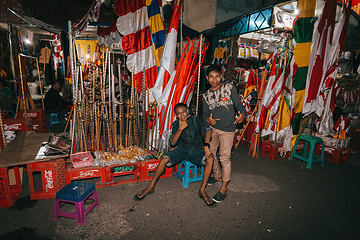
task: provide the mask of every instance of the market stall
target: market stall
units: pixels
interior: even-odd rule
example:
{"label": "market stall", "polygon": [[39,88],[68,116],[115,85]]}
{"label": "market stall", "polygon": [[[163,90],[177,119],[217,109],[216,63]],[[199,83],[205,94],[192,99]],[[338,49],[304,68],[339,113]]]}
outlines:
{"label": "market stall", "polygon": [[[300,134],[309,134],[322,138],[325,143],[325,159],[337,163],[347,161],[351,150],[348,145],[353,146],[349,134],[350,126],[358,126],[358,92],[358,77],[356,61],[357,56],[355,35],[348,32],[355,31],[359,23],[359,17],[355,12],[350,13],[350,7],[346,8],[344,4],[334,2],[331,7],[320,1],[314,2],[309,15],[305,17],[301,15],[304,6],[298,6],[294,0],[271,8],[262,10],[228,21],[228,26],[224,28],[225,24],[212,32],[219,32],[214,39],[219,39],[213,46],[213,62],[224,65],[224,77],[226,81],[231,81],[237,86],[248,115],[247,123],[241,128],[236,136],[235,147],[244,140],[249,143],[249,155],[256,157],[260,149],[262,154],[272,159],[286,158],[290,156],[296,137]],[[325,19],[327,15],[331,15],[337,27],[334,31],[333,43],[323,50],[335,58],[328,57],[322,64],[311,62],[319,69],[315,70],[309,67],[310,56],[316,56],[315,46],[310,43],[316,41],[317,34],[314,25],[316,19]],[[316,79],[323,79],[317,92],[312,91],[314,87],[311,72],[324,74],[317,75]],[[320,68],[328,69],[326,74]],[[329,14],[330,8],[335,14]],[[350,131],[353,135],[357,131]],[[338,51],[343,53],[337,56]],[[357,138],[352,141],[358,142]]]}

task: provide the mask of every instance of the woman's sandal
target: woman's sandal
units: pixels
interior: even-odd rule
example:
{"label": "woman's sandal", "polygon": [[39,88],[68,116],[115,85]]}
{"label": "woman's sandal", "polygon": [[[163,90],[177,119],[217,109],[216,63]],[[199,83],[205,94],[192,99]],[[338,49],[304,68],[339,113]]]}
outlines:
{"label": "woman's sandal", "polygon": [[211,201],[213,200],[208,196],[207,195],[205,199],[202,195],[199,194],[199,198],[203,200],[208,207],[214,207],[216,206],[216,202],[215,201]]}
{"label": "woman's sandal", "polygon": [[143,190],[134,196],[134,200],[137,201],[143,200],[146,196],[151,194],[154,193],[155,190],[154,189],[148,192],[149,193],[144,193],[145,190]]}

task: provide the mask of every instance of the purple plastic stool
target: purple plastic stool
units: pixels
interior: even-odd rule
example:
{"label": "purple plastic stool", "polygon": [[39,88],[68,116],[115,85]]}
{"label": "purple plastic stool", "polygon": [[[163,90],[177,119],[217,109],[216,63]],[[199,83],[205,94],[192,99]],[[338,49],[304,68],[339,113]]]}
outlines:
{"label": "purple plastic stool", "polygon": [[[97,193],[94,184],[85,182],[73,181],[67,185],[59,191],[58,191],[56,195],[56,199],[54,207],[54,211],[53,220],[57,222],[58,216],[76,219],[77,225],[83,225],[86,221],[86,215],[93,209],[97,206],[99,207],[100,205]],[[66,203],[71,203],[75,204],[76,210],[74,213],[70,212],[66,212],[59,209]],[[84,202],[88,199],[92,199],[93,201],[89,207],[85,210]]]}

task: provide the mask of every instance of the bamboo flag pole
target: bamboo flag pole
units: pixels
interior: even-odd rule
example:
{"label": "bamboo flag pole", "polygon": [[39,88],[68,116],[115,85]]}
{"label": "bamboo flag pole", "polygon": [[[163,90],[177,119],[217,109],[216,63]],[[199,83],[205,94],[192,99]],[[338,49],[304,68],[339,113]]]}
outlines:
{"label": "bamboo flag pole", "polygon": [[[259,104],[258,109],[259,107],[259,111],[261,110],[260,106],[263,95],[265,88],[265,82],[267,75],[267,70],[265,69],[262,73],[261,81],[260,94],[260,99],[258,100]],[[254,157],[256,152],[258,149],[259,142],[260,138],[260,130],[259,128],[259,132],[256,133],[254,132],[256,136],[255,137],[255,145],[251,147],[250,148],[250,149],[253,148],[253,152],[252,157]],[[260,114],[260,112],[257,113]],[[252,143],[254,143],[253,140]],[[257,75],[258,77],[258,74]]]}
{"label": "bamboo flag pole", "polygon": [[[25,121],[27,122],[27,111],[25,95],[24,86],[23,78],[22,74],[21,59],[20,54],[18,55],[19,67],[19,71],[21,83],[22,99],[24,114]],[[16,114],[17,116],[17,113]]]}
{"label": "bamboo flag pole", "polygon": [[196,115],[198,115],[199,102],[200,86],[200,75],[201,67],[202,51],[202,46],[203,36],[201,33],[200,40],[199,57],[199,61],[198,74],[197,85],[197,89],[196,106]]}
{"label": "bamboo flag pole", "polygon": [[[3,123],[2,113],[2,109],[0,109],[0,125],[2,136],[3,145],[4,149],[6,145],[6,140],[5,135]],[[0,153],[1,151],[1,145],[0,147]]]}
{"label": "bamboo flag pole", "polygon": [[119,58],[117,61],[117,62],[119,78],[119,116],[118,114],[119,122],[119,142],[120,146],[123,146],[123,141],[122,137],[123,133],[123,96],[122,82],[121,67],[121,62]]}

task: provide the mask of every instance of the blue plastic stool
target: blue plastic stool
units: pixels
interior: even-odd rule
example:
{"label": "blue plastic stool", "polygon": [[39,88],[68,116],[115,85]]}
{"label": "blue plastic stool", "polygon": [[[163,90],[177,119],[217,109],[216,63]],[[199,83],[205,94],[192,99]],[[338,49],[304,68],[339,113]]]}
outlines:
{"label": "blue plastic stool", "polygon": [[59,115],[59,113],[51,113],[50,116],[49,123],[50,127],[54,124],[61,124],[61,122],[60,122],[58,117]]}
{"label": "blue plastic stool", "polygon": [[[313,162],[314,163],[318,163],[318,162],[322,163],[322,167],[324,167],[324,144],[323,140],[319,137],[317,137],[309,135],[300,135],[296,140],[290,159],[291,162],[294,156],[295,157],[306,162],[307,162],[307,167],[308,169],[312,169]],[[303,140],[304,142],[303,152],[296,152],[297,147],[299,140]],[[316,157],[315,152],[316,146],[317,144],[321,144],[321,155]],[[310,149],[309,147],[310,144]]]}
{"label": "blue plastic stool", "polygon": [[[85,182],[73,181],[67,185],[59,191],[58,191],[56,195],[56,199],[54,207],[54,211],[53,220],[57,220],[59,216],[76,219],[77,225],[83,225],[86,221],[86,215],[93,209],[97,206],[99,207],[100,205],[97,193],[94,184]],[[76,209],[75,212],[66,212],[60,209],[60,208],[67,203],[75,204]],[[84,203],[88,199],[92,199],[93,201],[89,207],[85,209]]]}
{"label": "blue plastic stool", "polygon": [[193,164],[189,161],[187,160],[183,160],[183,161],[179,163],[177,167],[177,171],[175,177],[179,177],[182,181],[182,185],[185,189],[189,187],[189,183],[193,182],[202,181],[203,179],[204,166],[198,166]]}

